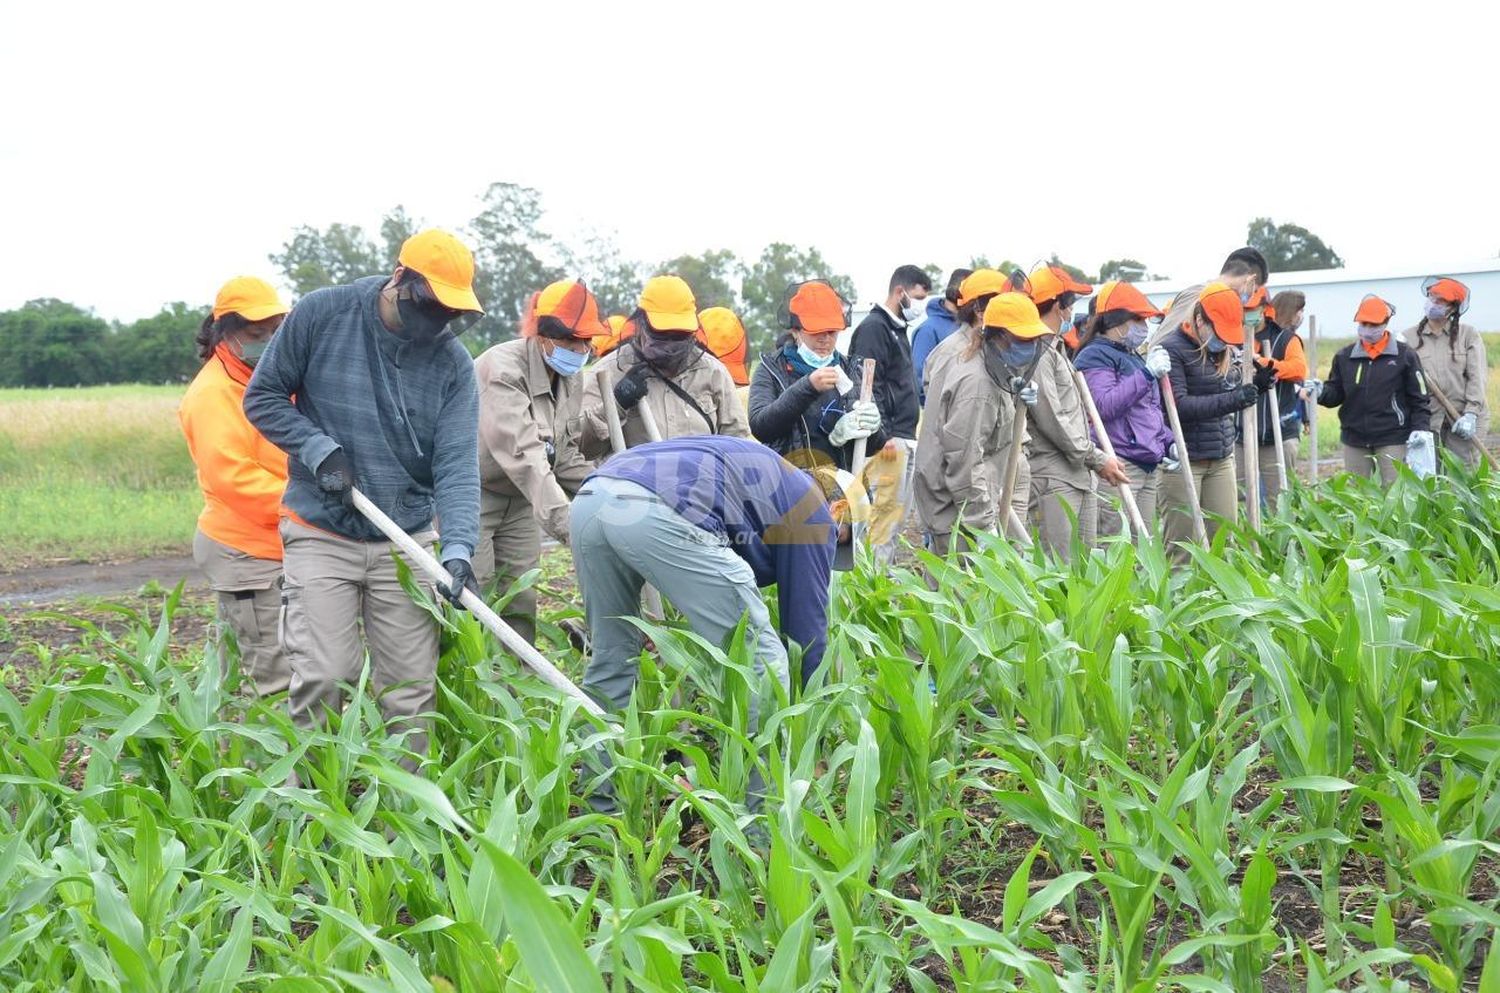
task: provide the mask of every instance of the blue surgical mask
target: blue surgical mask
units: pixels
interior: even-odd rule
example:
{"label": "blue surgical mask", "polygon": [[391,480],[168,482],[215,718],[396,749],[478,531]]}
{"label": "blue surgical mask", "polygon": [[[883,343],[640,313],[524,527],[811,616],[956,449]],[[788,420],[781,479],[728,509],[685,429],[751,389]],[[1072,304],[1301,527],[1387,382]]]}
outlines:
{"label": "blue surgical mask", "polygon": [[822,368],[833,362],[837,351],[831,351],[827,356],[819,356],[805,345],[798,344],[797,353],[799,357],[805,364],[814,368]]}
{"label": "blue surgical mask", "polygon": [[999,349],[999,353],[1003,361],[1013,369],[1022,370],[1028,369],[1036,357],[1039,348],[1037,340],[1033,340],[1014,342],[1008,346]]}
{"label": "blue surgical mask", "polygon": [[545,363],[558,374],[566,377],[575,375],[583,369],[588,357],[586,353],[569,350],[558,345],[554,345],[548,354],[543,355]]}
{"label": "blue surgical mask", "polygon": [[1242,304],[1248,304],[1255,293],[1251,290],[1245,290],[1240,292],[1239,296]]}
{"label": "blue surgical mask", "polygon": [[1074,329],[1075,324],[1073,315],[1069,314],[1063,317],[1058,333],[1060,335],[1065,335]]}
{"label": "blue surgical mask", "polygon": [[1428,319],[1439,320],[1449,317],[1449,309],[1450,305],[1443,301],[1429,300],[1425,312]]}
{"label": "blue surgical mask", "polygon": [[1227,349],[1228,345],[1213,332],[1209,330],[1206,335],[1205,346],[1208,352],[1213,355],[1218,355],[1223,353]]}
{"label": "blue surgical mask", "polygon": [[1136,351],[1146,342],[1149,331],[1147,324],[1143,321],[1130,322],[1126,327],[1126,333],[1123,343],[1128,350]]}

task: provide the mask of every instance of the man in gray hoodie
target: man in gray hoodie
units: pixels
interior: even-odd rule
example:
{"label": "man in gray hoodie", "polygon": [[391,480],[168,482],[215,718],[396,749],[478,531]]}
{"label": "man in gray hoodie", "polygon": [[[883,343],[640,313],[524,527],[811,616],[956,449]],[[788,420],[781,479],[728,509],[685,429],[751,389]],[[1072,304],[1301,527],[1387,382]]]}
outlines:
{"label": "man in gray hoodie", "polygon": [[394,273],[313,291],[298,302],[256,366],[243,402],[246,415],[260,432],[289,455],[289,480],[283,500],[281,533],[284,549],[282,640],[291,671],[289,702],[293,721],[308,727],[342,707],[342,686],[359,681],[363,660],[360,621],[370,656],[371,686],[394,733],[410,732],[406,744],[419,758],[426,752],[427,726],[416,718],[432,711],[439,637],[435,620],[401,588],[388,541],[351,506],[353,485],[430,550],[441,525],[442,559],[456,586],[442,593],[455,603],[464,586],[475,588],[470,560],[478,538],[477,387],[470,356],[455,335],[484,312],[472,290],[474,266],[470,250],[448,232],[428,229],[405,241]]}

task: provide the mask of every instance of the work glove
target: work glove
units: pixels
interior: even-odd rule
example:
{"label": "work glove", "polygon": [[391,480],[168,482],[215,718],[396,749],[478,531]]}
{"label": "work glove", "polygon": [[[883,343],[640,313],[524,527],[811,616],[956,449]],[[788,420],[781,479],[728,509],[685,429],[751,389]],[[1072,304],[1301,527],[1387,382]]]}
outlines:
{"label": "work glove", "polygon": [[1160,378],[1169,374],[1171,367],[1171,361],[1169,353],[1162,346],[1155,346],[1149,349],[1145,357],[1146,370],[1154,378]]}
{"label": "work glove", "polygon": [[1235,389],[1238,409],[1244,409],[1255,405],[1262,391],[1252,383],[1245,383]]}
{"label": "work glove", "polygon": [[352,492],[355,482],[355,474],[352,462],[342,449],[334,449],[318,466],[315,472],[317,485],[324,492],[339,496],[345,506],[352,505]]}
{"label": "work glove", "polygon": [[1252,383],[1259,392],[1265,393],[1274,385],[1276,377],[1276,370],[1270,363],[1258,364],[1253,374]]}
{"label": "work glove", "polygon": [[873,411],[873,417],[866,407],[874,408],[873,402],[859,401],[836,421],[829,435],[830,443],[836,447],[841,447],[851,441],[867,438],[879,427],[880,420],[878,410]]}
{"label": "work glove", "polygon": [[1311,378],[1304,381],[1302,385],[1302,391],[1306,398],[1309,402],[1316,403],[1323,389],[1324,384],[1322,380],[1315,378]]}
{"label": "work glove", "polygon": [[1454,423],[1451,429],[1453,435],[1461,439],[1471,439],[1475,436],[1477,428],[1477,418],[1473,412],[1468,412],[1459,417]]}
{"label": "work glove", "polygon": [[1180,470],[1180,458],[1177,443],[1174,441],[1169,444],[1161,464],[1163,469],[1169,472],[1176,472]]}
{"label": "work glove", "polygon": [[1011,381],[1011,389],[1027,407],[1034,407],[1038,401],[1038,388],[1035,382],[1026,382],[1020,377],[1014,377]]}
{"label": "work glove", "polygon": [[862,401],[854,402],[849,412],[858,414],[858,424],[861,430],[865,431],[867,437],[879,430],[882,420],[877,405],[872,401]]}
{"label": "work glove", "polygon": [[453,584],[450,588],[438,583],[438,591],[456,607],[462,608],[461,597],[464,590],[468,590],[478,595],[480,591],[471,564],[468,559],[460,557],[444,560],[442,565],[452,578]]}
{"label": "work glove", "polygon": [[637,363],[613,386],[613,394],[616,402],[622,411],[631,411],[648,393],[647,383],[647,368],[644,363]]}
{"label": "work glove", "polygon": [[1408,436],[1406,465],[1419,477],[1432,476],[1436,471],[1436,463],[1433,434],[1429,431],[1414,431]]}

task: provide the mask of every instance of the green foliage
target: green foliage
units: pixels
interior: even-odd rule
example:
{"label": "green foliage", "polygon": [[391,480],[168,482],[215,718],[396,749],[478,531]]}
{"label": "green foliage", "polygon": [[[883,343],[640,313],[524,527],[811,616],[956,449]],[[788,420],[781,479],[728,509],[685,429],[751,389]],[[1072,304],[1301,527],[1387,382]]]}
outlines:
{"label": "green foliage", "polygon": [[816,247],[804,249],[778,241],[766,247],[756,261],[745,269],[741,292],[742,318],[754,351],[767,350],[782,330],[777,321],[777,311],[787,287],[793,283],[814,278],[824,278],[852,305],[857,301],[852,278],[833,272]]}
{"label": "green foliage", "polygon": [[581,249],[563,246],[563,268],[568,275],[582,278],[598,301],[601,317],[615,314],[628,315],[635,310],[644,277],[639,263],[626,259],[611,238],[598,232],[592,232],[584,237]]}
{"label": "green foliage", "polygon": [[1267,216],[1253,219],[1248,225],[1247,238],[1249,246],[1256,248],[1264,255],[1271,273],[1320,269],[1343,268],[1344,262],[1333,249],[1305,228],[1292,223],[1276,224]]}
{"label": "green foliage", "polygon": [[105,321],[71,304],[55,299],[40,299],[27,302],[20,309],[0,313],[0,387],[86,385],[110,381],[109,328]]}
{"label": "green foliage", "polygon": [[467,230],[475,256],[475,291],[486,311],[486,316],[465,335],[465,343],[474,350],[515,336],[529,296],[564,274],[542,257],[552,249],[552,237],[541,228],[543,209],[539,191],[512,183],[492,182],[481,198],[481,211],[470,221]]}
{"label": "green foliage", "polygon": [[1147,265],[1132,258],[1110,259],[1101,265],[1097,279],[1099,283],[1117,279],[1128,283],[1167,278],[1156,274],[1149,274]]}
{"label": "green foliage", "polygon": [[110,380],[114,382],[155,383],[183,383],[191,380],[201,367],[195,344],[195,337],[209,308],[193,308],[182,301],[166,305],[158,314],[117,329],[111,337],[109,347],[112,356]]}
{"label": "green foliage", "polygon": [[376,245],[359,226],[334,223],[323,230],[308,226],[298,227],[280,252],[270,254],[269,259],[292,289],[295,296],[300,296],[320,287],[347,283],[359,278],[391,271],[391,267]]}

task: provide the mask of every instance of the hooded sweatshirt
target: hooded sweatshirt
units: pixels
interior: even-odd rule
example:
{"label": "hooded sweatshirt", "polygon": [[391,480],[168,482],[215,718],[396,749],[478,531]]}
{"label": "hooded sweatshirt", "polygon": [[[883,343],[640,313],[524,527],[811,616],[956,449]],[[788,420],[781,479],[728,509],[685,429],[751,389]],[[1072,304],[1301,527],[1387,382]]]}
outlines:
{"label": "hooded sweatshirt", "polygon": [[924,365],[932,350],[959,328],[958,317],[945,306],[945,297],[935,295],[927,301],[925,320],[914,331],[911,343],[912,360],[915,378],[921,402],[925,403],[925,393],[923,389]]}
{"label": "hooded sweatshirt", "polygon": [[384,536],[357,511],[318,487],[314,471],[329,454],[341,448],[353,463],[356,486],[409,534],[429,528],[435,517],[440,521],[444,560],[470,557],[477,543],[479,494],[477,384],[471,358],[461,342],[446,332],[430,343],[418,345],[389,331],[380,319],[376,303],[386,276],[371,276],[346,285],[315,290],[297,303],[257,364],[243,400],[246,416],[264,436],[288,454],[290,475],[282,505],[298,519],[315,528],[358,541],[384,541]]}

